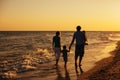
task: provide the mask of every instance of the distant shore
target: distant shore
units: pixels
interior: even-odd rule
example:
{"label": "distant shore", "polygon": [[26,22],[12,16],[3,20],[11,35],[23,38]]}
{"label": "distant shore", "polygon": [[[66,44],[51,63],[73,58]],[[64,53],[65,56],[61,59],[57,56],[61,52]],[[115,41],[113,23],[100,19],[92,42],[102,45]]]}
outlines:
{"label": "distant shore", "polygon": [[117,44],[117,46],[115,50],[111,52],[112,56],[104,59],[96,63],[97,65],[95,67],[88,71],[80,75],[78,79],[81,80],[120,80],[120,40]]}

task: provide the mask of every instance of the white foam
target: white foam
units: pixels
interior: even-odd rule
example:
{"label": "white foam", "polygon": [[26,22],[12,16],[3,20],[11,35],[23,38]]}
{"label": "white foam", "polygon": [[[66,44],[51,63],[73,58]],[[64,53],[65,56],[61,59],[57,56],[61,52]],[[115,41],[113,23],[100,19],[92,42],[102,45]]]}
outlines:
{"label": "white foam", "polygon": [[101,55],[95,56],[97,61],[99,61],[104,58],[110,57],[111,56],[110,52],[114,50],[115,50],[115,49],[117,45],[115,44],[111,44],[107,46],[101,51]]}

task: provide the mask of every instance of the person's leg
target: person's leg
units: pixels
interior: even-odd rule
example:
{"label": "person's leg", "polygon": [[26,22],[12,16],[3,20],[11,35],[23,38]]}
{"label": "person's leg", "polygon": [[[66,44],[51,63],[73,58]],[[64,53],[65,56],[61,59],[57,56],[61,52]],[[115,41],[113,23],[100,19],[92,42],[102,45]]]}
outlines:
{"label": "person's leg", "polygon": [[75,66],[77,69],[77,60],[78,56],[75,56]]}
{"label": "person's leg", "polygon": [[79,59],[79,68],[81,66],[82,56],[80,56]]}
{"label": "person's leg", "polygon": [[65,64],[64,66],[66,69],[66,65],[67,63],[65,60]]}
{"label": "person's leg", "polygon": [[56,48],[56,64],[57,66],[59,61],[60,55],[60,48]]}
{"label": "person's leg", "polygon": [[79,51],[79,46],[76,45],[75,50],[75,67],[76,73],[78,73],[77,68],[77,61],[79,54],[78,55]]}
{"label": "person's leg", "polygon": [[58,54],[57,53],[55,54],[56,58],[56,65],[58,65],[59,58],[58,60]]}
{"label": "person's leg", "polygon": [[57,55],[58,53],[57,64],[58,64],[60,56],[60,53],[58,51]]}
{"label": "person's leg", "polygon": [[58,63],[58,60],[56,58],[56,62],[55,64],[57,67]]}
{"label": "person's leg", "polygon": [[83,73],[83,71],[80,65],[79,69],[80,67],[80,72]]}
{"label": "person's leg", "polygon": [[66,69],[67,61],[67,56],[64,56],[64,60],[65,64],[64,66]]}
{"label": "person's leg", "polygon": [[56,61],[56,64],[55,65],[59,64],[58,63],[58,59],[57,48],[54,48],[55,57]]}
{"label": "person's leg", "polygon": [[79,68],[81,65],[82,60],[84,53],[84,46],[85,45],[81,46],[80,50],[79,53],[80,51],[79,63]]}
{"label": "person's leg", "polygon": [[78,55],[75,55],[75,69],[78,74],[77,67],[77,63]]}

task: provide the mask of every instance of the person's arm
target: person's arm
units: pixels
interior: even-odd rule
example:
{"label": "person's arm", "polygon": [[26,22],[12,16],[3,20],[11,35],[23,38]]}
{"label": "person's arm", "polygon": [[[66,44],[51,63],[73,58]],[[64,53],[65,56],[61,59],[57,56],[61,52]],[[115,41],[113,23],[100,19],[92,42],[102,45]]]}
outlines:
{"label": "person's arm", "polygon": [[53,36],[52,44],[52,48],[54,51],[54,38]]}
{"label": "person's arm", "polygon": [[85,45],[88,45],[86,34],[87,33],[84,34],[85,40]]}
{"label": "person's arm", "polygon": [[85,41],[87,41],[87,38],[85,34]]}
{"label": "person's arm", "polygon": [[60,42],[60,52],[61,50],[61,38],[59,36],[60,40],[59,38]]}
{"label": "person's arm", "polygon": [[70,51],[71,47],[74,42],[75,38],[75,34],[74,33],[73,38],[69,47],[69,51]]}
{"label": "person's arm", "polygon": [[70,52],[70,48],[69,50],[66,51],[69,52]]}

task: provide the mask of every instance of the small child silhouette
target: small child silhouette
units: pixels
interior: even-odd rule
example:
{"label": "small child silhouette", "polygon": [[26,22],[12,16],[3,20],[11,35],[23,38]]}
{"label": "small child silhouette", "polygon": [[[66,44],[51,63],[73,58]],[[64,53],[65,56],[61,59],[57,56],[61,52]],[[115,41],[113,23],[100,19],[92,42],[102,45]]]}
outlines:
{"label": "small child silhouette", "polygon": [[63,50],[61,51],[63,55],[64,62],[64,64],[65,62],[64,67],[66,67],[68,59],[68,53],[66,53],[71,51],[66,49],[66,45],[64,45],[63,48]]}
{"label": "small child silhouette", "polygon": [[82,31],[85,36],[84,40],[85,38],[85,43],[83,44],[88,45],[87,39],[86,36],[86,31],[84,30]]}

